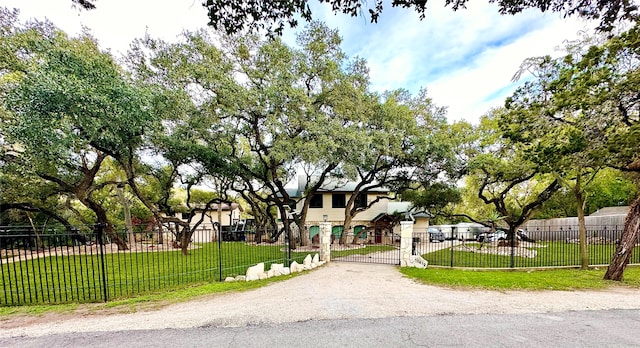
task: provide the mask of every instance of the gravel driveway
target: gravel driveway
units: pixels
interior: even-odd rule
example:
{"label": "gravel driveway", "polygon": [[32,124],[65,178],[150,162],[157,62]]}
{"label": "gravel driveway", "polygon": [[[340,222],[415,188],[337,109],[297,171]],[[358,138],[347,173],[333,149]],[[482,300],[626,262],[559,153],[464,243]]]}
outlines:
{"label": "gravel driveway", "polygon": [[419,284],[403,276],[396,267],[387,265],[332,262],[315,270],[287,281],[275,283],[255,290],[215,295],[206,298],[173,305],[157,310],[125,314],[93,314],[72,316],[49,316],[34,320],[16,318],[0,321],[0,337],[29,336],[39,336],[57,333],[199,327],[204,326],[242,326],[328,319],[375,318],[456,314],[545,313],[571,310],[640,309],[640,290],[621,288],[599,291],[498,291],[449,289]]}

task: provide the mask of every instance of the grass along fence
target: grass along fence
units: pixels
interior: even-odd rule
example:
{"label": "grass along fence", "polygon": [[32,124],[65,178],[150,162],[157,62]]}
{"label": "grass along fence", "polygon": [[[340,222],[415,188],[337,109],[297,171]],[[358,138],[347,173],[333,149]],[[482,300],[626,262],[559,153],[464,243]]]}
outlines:
{"label": "grass along fence", "polygon": [[[424,233],[414,233],[414,252],[421,255],[431,265],[451,267],[484,268],[523,268],[546,267],[578,267],[581,263],[577,227],[566,227],[561,229],[526,231],[527,236],[534,241],[518,240],[516,244],[512,247],[508,241],[493,240],[486,242],[479,242],[475,240],[461,240],[453,239],[442,242],[428,242],[428,235]],[[593,266],[605,266],[609,264],[610,260],[616,249],[618,241],[622,232],[622,228],[612,228],[588,226],[587,233],[589,264]],[[640,258],[639,239],[632,256],[631,264],[640,264]]]}
{"label": "grass along fence", "polygon": [[[120,250],[97,230],[81,234],[52,229],[36,234],[27,232],[31,229],[0,228],[0,305],[14,305],[44,303],[99,302],[111,299],[129,297],[147,292],[181,287],[201,283],[223,280],[227,277],[245,273],[247,267],[263,262],[267,268],[273,263],[283,263],[288,265],[293,261],[300,263],[309,252],[298,252],[289,249],[289,245],[283,241],[273,243],[248,241],[250,233],[234,232],[244,240],[228,241],[217,238],[212,229],[200,229],[194,233],[186,257],[172,242],[170,234],[165,235],[165,243],[158,243],[157,235],[149,232],[140,232],[133,234],[134,243],[128,243],[128,250]],[[121,237],[126,239],[127,235],[123,233]]]}

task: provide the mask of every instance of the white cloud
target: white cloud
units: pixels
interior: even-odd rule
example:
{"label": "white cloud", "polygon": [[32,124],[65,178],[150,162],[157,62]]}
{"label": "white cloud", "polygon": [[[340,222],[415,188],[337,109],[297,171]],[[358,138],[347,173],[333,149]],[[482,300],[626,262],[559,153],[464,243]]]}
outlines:
{"label": "white cloud", "polygon": [[553,48],[562,44],[564,39],[573,37],[585,25],[576,19],[564,21],[556,14],[543,15],[533,10],[514,16],[500,16],[494,4],[471,2],[468,9],[455,12],[448,8],[434,6],[428,9],[427,17],[421,22],[413,10],[386,8],[381,16],[378,24],[363,23],[363,18],[354,19],[343,16],[333,16],[328,10],[314,12],[322,18],[329,18],[328,25],[339,28],[344,38],[344,49],[351,56],[357,55],[367,59],[371,72],[372,89],[379,90],[406,88],[416,93],[421,86],[428,86],[429,94],[439,105],[448,107],[450,120],[465,119],[474,123],[486,111],[492,107],[502,105],[505,97],[513,90],[511,78],[523,60],[528,57],[554,53]]}
{"label": "white cloud", "polygon": [[117,53],[125,53],[133,39],[141,37],[148,31],[152,36],[173,41],[183,30],[188,29],[192,30],[206,26],[208,19],[206,11],[199,0],[188,0],[162,1],[146,0],[126,1],[118,0],[98,1],[96,10],[89,11],[72,8],[70,0],[27,1],[23,0],[3,0],[1,6],[20,9],[22,18],[35,18],[40,19],[47,18],[60,28],[71,34],[78,34],[83,26],[90,28],[94,36],[99,40],[101,47],[108,48]]}
{"label": "white cloud", "polygon": [[[583,24],[576,20],[564,21],[556,14],[541,15],[538,11],[530,11],[514,16],[499,16],[496,5],[483,2],[469,2],[469,9],[454,12],[439,3],[429,7],[424,21],[418,21],[418,15],[414,10],[385,7],[377,24],[370,23],[365,9],[364,16],[353,18],[342,14],[334,15],[326,4],[313,4],[314,18],[325,21],[329,27],[338,28],[343,39],[343,48],[350,57],[360,56],[368,61],[373,89],[379,91],[402,88],[415,92],[425,85],[437,104],[448,107],[450,120],[464,119],[474,122],[491,107],[502,105],[504,99],[513,89],[511,78],[522,61],[527,57],[554,53],[553,48],[562,44],[563,40],[574,37]],[[148,31],[152,36],[173,40],[185,29],[192,30],[205,27],[208,20],[205,8],[197,0],[180,0],[169,2],[149,0],[126,1],[120,0],[98,1],[98,10],[82,11],[71,8],[71,0],[26,1],[22,0],[4,0],[2,6],[21,8],[24,17],[48,18],[64,30],[72,34],[80,32],[82,25],[88,26],[104,48],[111,48],[113,52],[124,53],[133,39],[142,36]],[[285,32],[285,41],[294,44],[292,29]]]}
{"label": "white cloud", "polygon": [[565,38],[575,37],[577,32],[582,28],[582,24],[576,21],[568,22],[556,20],[548,26],[531,32],[506,45],[492,48],[486,50],[476,57],[467,66],[451,70],[448,75],[431,81],[428,86],[431,95],[438,103],[449,106],[449,120],[464,119],[475,122],[477,118],[492,107],[503,105],[504,100],[515,88],[515,84],[511,83],[511,79],[524,59],[528,57],[550,54],[555,55],[560,54],[554,49],[562,44]]}

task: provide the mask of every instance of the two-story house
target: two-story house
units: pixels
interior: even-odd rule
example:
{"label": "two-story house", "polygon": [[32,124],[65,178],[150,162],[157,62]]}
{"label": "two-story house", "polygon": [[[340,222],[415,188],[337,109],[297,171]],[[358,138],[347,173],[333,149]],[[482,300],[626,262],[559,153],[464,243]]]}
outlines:
{"label": "two-story house", "polygon": [[[418,228],[427,227],[429,223],[429,214],[418,214],[414,215],[410,214],[411,203],[392,201],[386,198],[378,199],[380,197],[389,197],[390,191],[384,187],[366,187],[356,196],[355,207],[367,208],[355,215],[351,224],[353,231],[363,243],[376,243],[387,242],[393,237],[393,233],[399,233],[398,218],[414,220]],[[346,204],[354,193],[357,183],[338,179],[329,179],[311,196],[305,226],[309,231],[309,237],[315,241],[314,237],[318,235],[320,222],[331,222],[333,235],[338,239],[342,233],[344,228]],[[294,209],[299,212],[305,203],[302,198],[306,182],[305,177],[299,177],[297,189],[288,190],[290,197],[298,201]]]}

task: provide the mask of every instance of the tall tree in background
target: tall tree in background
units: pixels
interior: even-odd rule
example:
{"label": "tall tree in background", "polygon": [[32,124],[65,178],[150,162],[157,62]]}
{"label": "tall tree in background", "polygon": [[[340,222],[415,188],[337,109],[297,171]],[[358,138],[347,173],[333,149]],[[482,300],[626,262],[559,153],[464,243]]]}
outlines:
{"label": "tall tree in background", "polygon": [[[581,117],[580,112],[574,108],[555,109],[551,98],[545,93],[538,93],[538,91],[548,91],[549,87],[558,76],[561,62],[545,57],[525,61],[535,78],[521,86],[506,102],[507,111],[501,114],[500,125],[504,132],[504,136],[516,143],[522,148],[526,158],[555,175],[564,188],[573,193],[578,220],[581,261],[581,269],[587,269],[589,265],[585,219],[585,209],[587,200],[586,189],[603,165],[600,157],[594,155],[601,151],[603,144],[598,138],[599,130],[593,127]],[[553,114],[551,119],[539,116]],[[580,48],[583,46],[570,44],[570,47]]]}
{"label": "tall tree in background", "polygon": [[480,217],[466,216],[473,221],[481,223],[495,229],[497,223],[506,224],[509,239],[514,238],[516,229],[532,217],[536,210],[556,192],[560,187],[559,181],[534,162],[527,160],[523,153],[522,148],[505,138],[498,125],[503,109],[497,109],[481,119],[481,123],[477,129],[479,142],[477,152],[470,160],[468,167],[468,173],[473,187],[477,188],[477,195],[483,203],[493,206],[495,210],[490,216]]}
{"label": "tall tree in background", "polygon": [[[637,94],[639,82],[638,73],[640,28],[636,26],[609,39],[604,37],[591,41],[580,49],[570,51],[567,56],[557,59],[544,57],[533,60],[534,71],[544,71],[543,77],[527,83],[508,103],[517,117],[508,122],[514,126],[513,137],[536,136],[535,128],[552,126],[556,136],[566,135],[550,143],[548,138],[542,137],[538,142],[524,139],[534,145],[545,141],[554,146],[541,152],[575,159],[580,158],[582,163],[595,168],[603,165],[629,172],[640,172],[638,138],[640,131],[639,115],[640,99]],[[631,205],[621,240],[604,279],[620,280],[636,243],[640,226],[640,202],[637,198]]]}
{"label": "tall tree in background", "polygon": [[3,24],[3,34],[0,40],[2,75],[2,89],[5,119],[2,131],[4,140],[20,149],[17,159],[23,163],[22,167],[46,181],[57,186],[57,190],[81,202],[95,214],[96,222],[104,225],[107,233],[120,249],[127,249],[126,245],[115,233],[104,208],[93,194],[101,187],[95,181],[104,160],[112,154],[132,151],[137,145],[151,117],[148,112],[149,94],[145,89],[137,87],[121,70],[108,53],[101,52],[93,39],[86,34],[78,38],[71,38],[49,23],[34,22],[26,26]]}
{"label": "tall tree in background", "polygon": [[[442,188],[443,178],[451,178],[447,170],[452,166],[450,154],[452,150],[447,144],[444,135],[446,128],[445,109],[435,105],[427,95],[427,91],[423,89],[415,96],[411,96],[407,91],[401,90],[388,92],[376,99],[376,103],[372,107],[373,112],[367,115],[362,134],[358,140],[360,145],[354,148],[366,149],[350,156],[339,168],[345,178],[355,183],[352,193],[345,207],[345,220],[343,226],[345,231],[340,238],[340,243],[346,243],[346,235],[351,235],[351,223],[357,214],[369,208],[380,200],[397,198],[397,194],[424,189]],[[358,195],[377,188],[388,188],[392,195],[378,197],[362,205],[356,204]]]}
{"label": "tall tree in background", "polygon": [[[290,225],[304,226],[300,212],[291,211],[291,198],[285,186],[296,176],[297,169],[302,163],[313,164],[318,175],[304,194],[312,194],[322,183],[317,178],[323,178],[344,159],[357,136],[359,121],[366,110],[362,107],[368,82],[366,71],[359,60],[349,62],[340,48],[341,40],[337,32],[319,23],[311,23],[298,37],[299,50],[289,48],[279,40],[264,42],[251,36],[227,44],[231,49],[230,55],[243,77],[242,94],[238,101],[238,111],[229,110],[227,120],[236,125],[237,143],[246,144],[249,151],[237,154],[239,181],[244,183],[244,189],[255,188],[265,194],[254,197],[262,197],[277,207],[284,226],[284,232],[295,242]],[[306,243],[308,239],[303,235],[300,241]],[[296,228],[303,233],[305,228]]]}
{"label": "tall tree in background", "polygon": [[[203,221],[204,214],[198,221],[190,221],[196,212],[208,211],[214,204],[231,203],[223,190],[203,201],[193,202],[192,197],[193,189],[210,181],[217,177],[226,178],[231,167],[225,158],[234,152],[234,138],[227,135],[234,125],[221,123],[221,110],[228,106],[222,103],[224,93],[231,93],[238,89],[234,79],[231,65],[205,32],[190,33],[185,32],[178,43],[169,43],[148,37],[137,40],[133,43],[126,59],[127,66],[137,79],[157,91],[154,108],[157,119],[163,126],[152,130],[147,142],[147,155],[152,154],[155,161],[147,161],[138,153],[118,158],[127,174],[128,184],[161,225],[168,224],[176,227],[174,231],[185,256],[192,235]],[[176,186],[184,187],[186,194],[184,204],[180,209],[191,218],[183,219],[176,217],[176,207],[170,203]],[[137,184],[140,179],[153,184],[156,190],[146,192]]]}
{"label": "tall tree in background", "polygon": [[[611,168],[601,168],[597,173],[589,185],[585,186],[585,194],[586,198],[585,207],[585,215],[589,215],[602,208],[616,206],[628,206],[638,196],[638,186],[631,180],[633,175]],[[534,218],[539,219],[545,219],[557,217],[572,217],[577,216],[577,206],[574,195],[570,190],[563,188],[547,202],[543,206]]]}
{"label": "tall tree in background", "polygon": [[297,50],[286,46],[280,40],[264,41],[255,36],[235,37],[219,37],[225,49],[220,49],[215,39],[204,32],[186,33],[180,43],[172,44],[147,38],[138,42],[129,56],[128,61],[136,75],[149,83],[162,86],[167,111],[164,123],[171,125],[167,136],[159,135],[168,149],[173,149],[182,155],[171,157],[196,166],[208,175],[220,174],[230,179],[236,191],[248,193],[243,198],[259,200],[265,205],[276,207],[283,222],[285,232],[289,235],[292,221],[302,226],[301,215],[290,210],[290,198],[285,186],[293,179],[300,164],[311,163],[325,176],[347,155],[351,140],[359,138],[355,133],[359,128],[368,81],[362,61],[348,62],[339,47],[341,40],[336,31],[318,23],[312,23],[298,38],[301,49]]}

